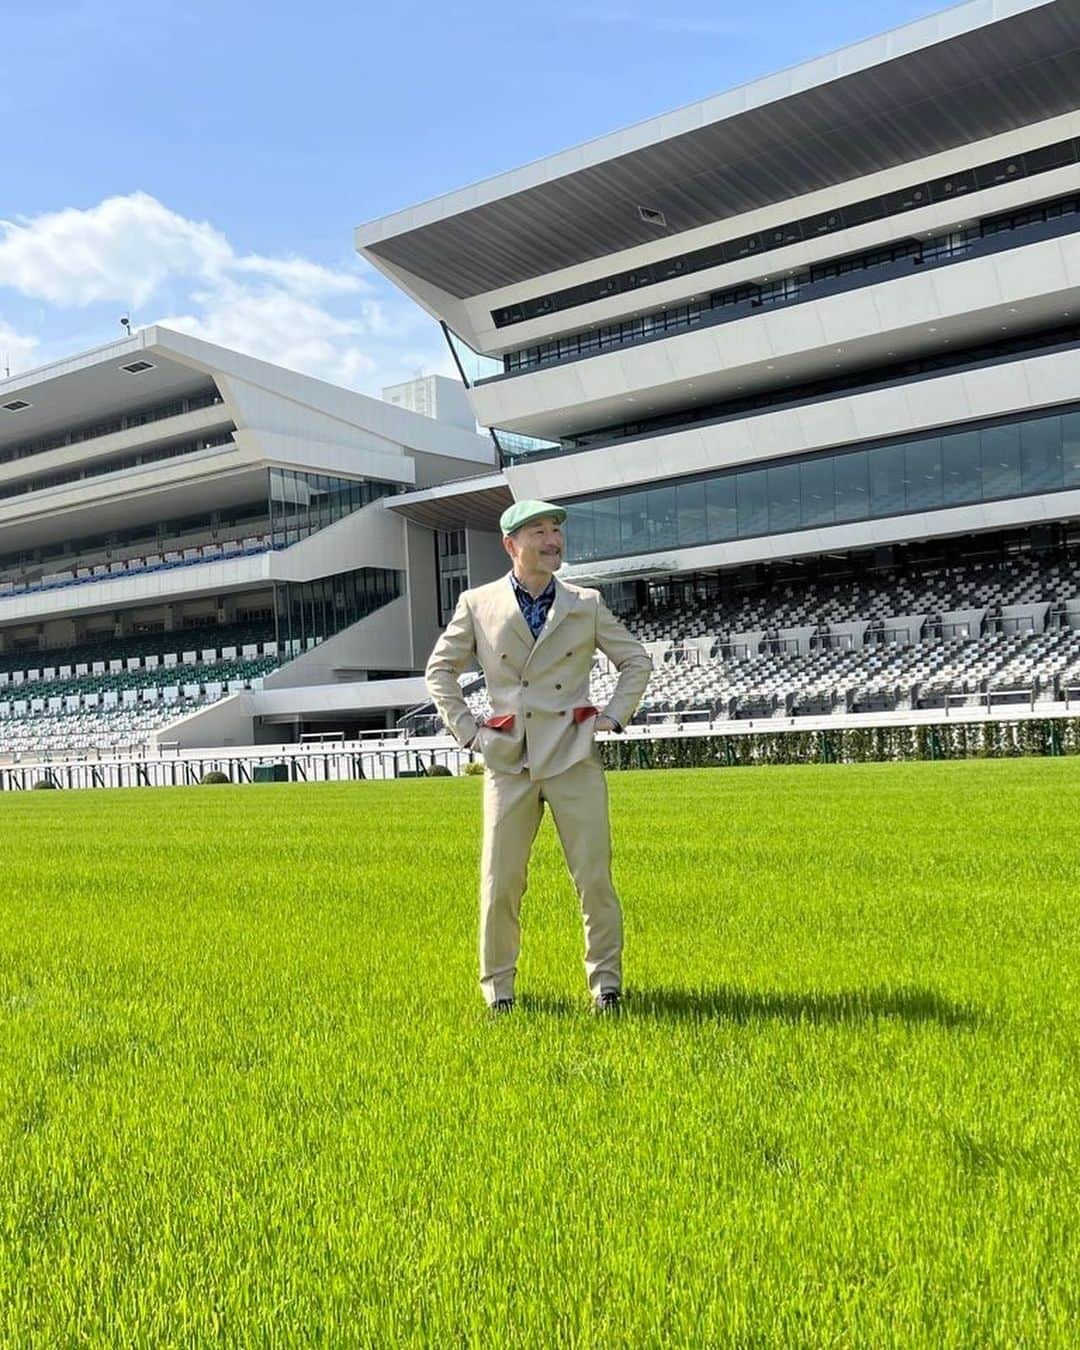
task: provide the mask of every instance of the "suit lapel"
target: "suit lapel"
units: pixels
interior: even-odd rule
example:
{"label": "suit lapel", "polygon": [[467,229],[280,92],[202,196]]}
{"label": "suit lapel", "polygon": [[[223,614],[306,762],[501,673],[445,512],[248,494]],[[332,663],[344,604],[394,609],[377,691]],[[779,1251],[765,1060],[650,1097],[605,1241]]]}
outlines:
{"label": "suit lapel", "polygon": [[502,615],[509,623],[514,631],[531,650],[534,639],[518,603],[516,594],[508,572],[500,588],[496,592],[499,607],[502,611]]}
{"label": "suit lapel", "polygon": [[[538,647],[546,640],[574,606],[576,599],[572,592],[555,577],[555,598],[545,623],[534,643],[529,658],[530,662]],[[528,624],[525,627],[528,632]],[[516,597],[514,599],[516,607]]]}

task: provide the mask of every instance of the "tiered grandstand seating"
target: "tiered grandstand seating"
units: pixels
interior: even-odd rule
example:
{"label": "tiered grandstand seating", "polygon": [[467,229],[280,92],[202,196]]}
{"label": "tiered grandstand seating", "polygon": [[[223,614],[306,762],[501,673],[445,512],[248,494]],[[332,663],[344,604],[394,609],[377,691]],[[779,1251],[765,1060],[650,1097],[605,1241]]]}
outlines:
{"label": "tiered grandstand seating", "polygon": [[[976,563],[921,576],[884,572],[833,582],[813,580],[730,591],[701,603],[648,608],[623,618],[648,647],[655,671],[636,720],[643,722],[685,713],[713,719],[783,716],[943,706],[966,701],[1048,701],[1080,697],[1080,556],[1059,553],[996,564]],[[596,658],[590,697],[600,707],[607,701],[617,677],[603,657]],[[475,715],[486,716],[491,709],[481,684],[467,695]]]}
{"label": "tiered grandstand seating", "polygon": [[[698,664],[662,664],[655,669],[642,709],[644,715],[706,708],[714,717],[856,711],[888,706],[908,707],[941,705],[946,694],[956,696],[1024,691],[1024,696],[1044,701],[1057,697],[1063,688],[1080,686],[1080,630],[1056,630],[1043,634],[991,635],[969,641],[953,640],[795,655],[764,653]],[[615,674],[597,667],[591,696],[601,707],[615,685]]]}
{"label": "tiered grandstand seating", "polygon": [[918,578],[890,575],[825,583],[814,581],[758,590],[742,598],[727,598],[698,605],[679,605],[658,610],[647,608],[627,620],[631,628],[644,641],[667,640],[675,643],[692,637],[886,618],[893,615],[931,614],[944,611],[1041,602],[1056,604],[1080,597],[1080,559],[1057,556],[1046,559],[1024,559],[1002,565],[973,563],[964,568]]}
{"label": "tiered grandstand seating", "polygon": [[151,732],[184,714],[239,690],[260,688],[264,677],[282,662],[271,623],[239,623],[231,625],[208,626],[81,643],[79,647],[0,654],[0,754],[12,756],[35,752],[66,752],[142,744]]}
{"label": "tiered grandstand seating", "polygon": [[158,655],[164,664],[165,657],[209,651],[224,653],[232,648],[237,656],[254,656],[275,639],[273,622],[239,622],[228,625],[209,625],[128,635],[118,638],[85,639],[74,647],[17,650],[0,653],[0,685],[4,675],[37,670],[39,675],[50,668],[59,676],[66,665],[75,674],[79,665],[87,665],[89,674],[93,663],[123,662]]}
{"label": "tiered grandstand seating", "polygon": [[102,563],[49,573],[41,573],[36,579],[22,580],[11,578],[0,581],[0,596],[33,593],[96,583],[132,574],[145,574],[186,567],[206,562],[270,551],[273,547],[271,535],[263,534],[155,554],[131,557],[109,563]]}
{"label": "tiered grandstand seating", "polygon": [[184,714],[215,701],[220,695],[216,694],[150,706],[118,706],[110,708],[83,708],[69,712],[49,711],[24,714],[17,718],[0,720],[0,753],[11,756],[45,752],[75,752],[93,749],[125,748],[145,743],[149,734]]}

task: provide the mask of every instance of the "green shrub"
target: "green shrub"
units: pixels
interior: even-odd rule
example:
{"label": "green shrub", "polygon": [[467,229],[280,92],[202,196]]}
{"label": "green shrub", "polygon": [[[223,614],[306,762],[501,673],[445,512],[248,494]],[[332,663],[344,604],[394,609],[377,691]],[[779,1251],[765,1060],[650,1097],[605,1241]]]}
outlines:
{"label": "green shrub", "polygon": [[432,777],[452,777],[453,775],[449,767],[439,764],[434,764],[427,769],[427,776]]}
{"label": "green shrub", "polygon": [[199,784],[226,784],[231,782],[229,776],[223,772],[214,770],[216,771],[210,771],[203,775]]}
{"label": "green shrub", "polygon": [[484,764],[480,761],[471,761],[465,766],[464,773],[469,776],[481,776],[484,772]]}
{"label": "green shrub", "polygon": [[[945,722],[933,725],[851,728],[809,733],[793,730],[754,730],[739,735],[640,741],[608,740],[600,744],[600,755],[607,769],[628,769],[776,764],[899,762],[921,759],[988,758],[1080,754],[1080,717],[1050,721],[1045,719],[971,724]],[[480,765],[466,767],[466,772],[482,772]]]}
{"label": "green shrub", "polygon": [[51,778],[45,778],[37,781],[32,785],[33,790],[54,790],[58,788],[58,784]]}

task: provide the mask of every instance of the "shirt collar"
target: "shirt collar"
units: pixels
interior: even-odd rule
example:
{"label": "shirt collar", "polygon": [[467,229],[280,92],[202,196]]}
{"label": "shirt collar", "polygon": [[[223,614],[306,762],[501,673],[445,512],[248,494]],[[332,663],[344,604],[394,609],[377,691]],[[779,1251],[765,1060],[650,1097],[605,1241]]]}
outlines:
{"label": "shirt collar", "polygon": [[509,574],[512,586],[518,594],[533,602],[553,597],[555,592],[555,577],[553,573],[548,584],[540,594],[534,597],[520,582],[512,570]]}

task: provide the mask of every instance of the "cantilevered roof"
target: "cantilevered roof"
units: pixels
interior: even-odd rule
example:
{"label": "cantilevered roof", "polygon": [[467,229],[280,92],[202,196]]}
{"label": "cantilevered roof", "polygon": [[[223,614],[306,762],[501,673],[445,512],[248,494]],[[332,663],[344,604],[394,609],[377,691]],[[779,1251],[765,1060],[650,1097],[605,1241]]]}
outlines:
{"label": "cantilevered roof", "polygon": [[[359,227],[356,246],[378,263],[403,269],[461,298],[475,295],[775,203],[1062,114],[1080,105],[1080,0],[975,0],[660,117]],[[638,207],[663,212],[666,227],[644,222]]]}
{"label": "cantilevered roof", "polygon": [[435,530],[452,530],[468,528],[484,531],[497,531],[500,514],[513,502],[513,495],[503,475],[496,473],[482,476],[476,476],[406,493],[388,496],[382,499],[384,507],[395,511],[416,523]]}

